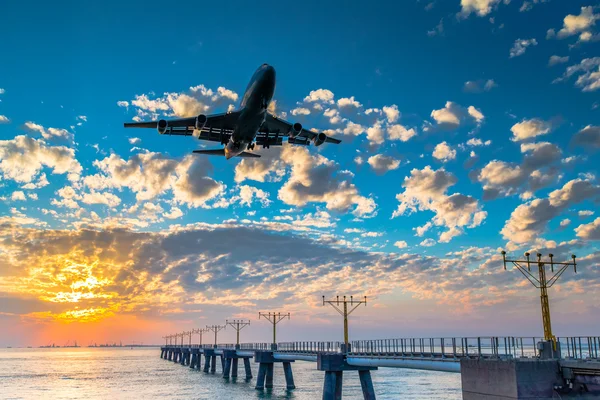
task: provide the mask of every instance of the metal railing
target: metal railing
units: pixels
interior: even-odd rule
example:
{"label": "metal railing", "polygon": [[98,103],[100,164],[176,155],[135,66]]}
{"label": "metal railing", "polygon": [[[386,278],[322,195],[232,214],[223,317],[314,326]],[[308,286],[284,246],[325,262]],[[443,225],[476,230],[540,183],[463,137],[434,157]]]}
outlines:
{"label": "metal railing", "polygon": [[[364,356],[403,357],[455,358],[533,358],[538,356],[537,343],[544,339],[536,337],[439,337],[437,338],[406,338],[350,341],[350,354]],[[560,345],[562,358],[567,359],[587,359],[600,360],[600,336],[583,336],[581,337],[560,337],[556,339]],[[341,352],[341,342],[335,341],[326,342],[312,341],[282,342],[277,344],[277,352],[283,352],[308,354]],[[241,343],[239,349],[250,351],[269,351],[273,348],[271,343]],[[167,345],[166,348],[215,348],[212,344],[197,345],[185,345]],[[235,344],[217,344],[218,349],[235,349]]]}

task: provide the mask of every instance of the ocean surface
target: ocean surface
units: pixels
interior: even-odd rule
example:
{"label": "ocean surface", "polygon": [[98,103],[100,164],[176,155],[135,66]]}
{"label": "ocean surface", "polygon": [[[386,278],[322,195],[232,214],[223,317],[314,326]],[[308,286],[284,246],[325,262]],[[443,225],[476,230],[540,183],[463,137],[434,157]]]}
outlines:
{"label": "ocean surface", "polygon": [[[254,379],[248,383],[244,380],[243,363],[240,363],[240,377],[236,381],[223,379],[219,361],[216,375],[209,374],[160,359],[160,348],[57,348],[53,349],[0,349],[0,399],[222,399],[232,400],[251,399],[294,399],[298,400],[321,399],[324,373],[316,370],[316,363],[299,361],[292,364],[296,390],[286,391],[282,366],[275,364],[274,389],[257,392],[254,388],[258,365],[252,361]],[[378,399],[462,399],[460,374],[387,368],[372,372],[374,387]],[[357,372],[344,372],[343,399],[363,399]]]}

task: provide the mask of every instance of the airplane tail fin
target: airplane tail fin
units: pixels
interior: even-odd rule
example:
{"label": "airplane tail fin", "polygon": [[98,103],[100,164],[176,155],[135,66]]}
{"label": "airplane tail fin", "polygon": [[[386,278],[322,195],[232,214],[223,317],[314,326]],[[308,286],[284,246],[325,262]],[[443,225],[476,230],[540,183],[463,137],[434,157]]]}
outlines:
{"label": "airplane tail fin", "polygon": [[[194,150],[193,153],[211,155],[216,155],[225,156],[225,152],[224,149],[210,149],[206,150]],[[238,157],[257,158],[262,157],[258,154],[246,152],[243,152],[237,156],[240,156]]]}

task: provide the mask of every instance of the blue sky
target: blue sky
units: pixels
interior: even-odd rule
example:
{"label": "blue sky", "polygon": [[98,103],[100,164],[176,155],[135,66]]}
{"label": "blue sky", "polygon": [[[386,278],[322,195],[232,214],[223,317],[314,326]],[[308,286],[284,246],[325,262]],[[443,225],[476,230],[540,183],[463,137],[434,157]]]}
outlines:
{"label": "blue sky", "polygon": [[[136,286],[148,288],[148,281],[127,284],[114,292],[120,301],[101,295],[125,273],[105,266],[106,239],[93,238],[93,250],[80,249],[90,231],[111,237],[121,229],[136,237],[231,229],[231,242],[244,241],[239,249],[274,246],[281,236],[334,252],[358,251],[364,263],[365,282],[337,289],[332,283],[345,273],[343,265],[330,266],[324,255],[317,269],[329,280],[321,285],[301,274],[292,278],[312,287],[310,295],[343,289],[374,295],[382,309],[406,303],[419,310],[445,303],[452,311],[511,304],[498,298],[503,290],[512,290],[515,297],[534,295],[514,281],[476,274],[483,268],[500,269],[497,251],[503,247],[516,254],[529,250],[552,251],[562,258],[575,251],[596,274],[594,280],[577,279],[569,283],[589,293],[598,293],[598,240],[600,236],[598,167],[593,161],[599,149],[599,9],[595,2],[546,0],[423,1],[389,3],[335,2],[280,2],[209,4],[194,2],[105,2],[99,5],[70,2],[59,5],[40,2],[12,3],[3,10],[0,74],[0,204],[4,227],[0,252],[6,271],[0,271],[0,298],[17,299],[6,317],[29,323],[28,317],[64,320],[74,308],[111,319],[130,313],[158,321],[169,321],[163,296],[147,310],[126,295]],[[216,114],[238,104],[252,72],[265,61],[278,71],[274,111],[289,121],[297,121],[343,139],[342,145],[262,150],[260,161],[190,156],[199,146],[216,147],[190,138],[161,136],[154,130],[125,130],[121,124],[136,118],[191,116],[200,111]],[[287,295],[273,288],[273,298],[249,299],[263,273],[242,269],[246,278],[224,284],[240,271],[218,277],[221,266],[203,270],[166,244],[160,246],[167,254],[157,293],[170,287],[210,292],[235,287],[248,295],[247,304],[223,310],[209,305],[227,303],[216,294],[196,299],[211,318],[248,315],[260,306],[273,306]],[[19,269],[15,256],[26,251],[14,246],[16,226],[28,237],[70,237],[45,265],[52,270],[61,263],[94,264],[63,283],[52,281],[52,293],[74,293],[73,284],[86,277],[101,282],[87,288],[86,295],[61,301],[39,294],[44,280],[34,271]],[[382,257],[392,264],[408,259],[440,268],[408,282],[383,285],[373,257]],[[454,284],[462,272],[446,266],[459,263],[467,267],[476,288],[427,285],[434,276]],[[312,300],[288,299],[289,305],[308,318],[316,318]],[[261,266],[267,270],[295,256],[283,250]],[[191,312],[192,304],[178,298],[166,304]],[[265,235],[265,242],[253,243],[248,235]],[[74,262],[73,253],[96,256]],[[32,309],[18,305],[29,300],[37,304]],[[564,298],[565,313],[575,299]],[[455,295],[465,300],[456,305],[449,299]],[[399,272],[411,263],[393,267]],[[37,284],[19,285],[24,279]]]}

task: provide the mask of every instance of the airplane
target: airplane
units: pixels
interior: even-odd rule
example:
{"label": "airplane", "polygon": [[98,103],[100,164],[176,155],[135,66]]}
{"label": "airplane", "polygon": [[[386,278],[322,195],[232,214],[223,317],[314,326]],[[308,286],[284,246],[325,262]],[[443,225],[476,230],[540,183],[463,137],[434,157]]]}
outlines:
{"label": "airplane", "polygon": [[312,142],[316,147],[326,143],[340,144],[341,140],[305,128],[299,123],[289,123],[272,114],[267,110],[274,93],[276,79],[275,68],[265,63],[256,70],[249,83],[237,111],[208,115],[201,114],[195,117],[170,120],[161,119],[157,121],[124,123],[125,128],[156,128],[159,134],[193,136],[200,140],[219,142],[226,147],[220,149],[200,150],[193,150],[194,153],[223,156],[227,159],[237,156],[242,157],[260,157],[260,155],[245,150],[254,150],[256,144],[265,148],[282,145],[284,136],[288,138],[287,143],[308,146]]}

